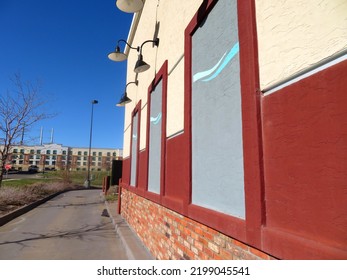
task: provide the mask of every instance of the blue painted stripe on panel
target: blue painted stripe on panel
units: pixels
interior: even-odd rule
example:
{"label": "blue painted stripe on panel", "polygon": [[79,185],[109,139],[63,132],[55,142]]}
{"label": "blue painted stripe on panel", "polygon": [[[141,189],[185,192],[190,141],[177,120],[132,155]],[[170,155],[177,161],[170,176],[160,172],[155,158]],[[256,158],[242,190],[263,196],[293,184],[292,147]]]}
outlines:
{"label": "blue painted stripe on panel", "polygon": [[218,67],[224,58],[226,54],[227,53],[225,53],[215,66],[208,70],[202,72],[196,73],[193,77],[193,82],[195,82],[212,74]]}
{"label": "blue painted stripe on panel", "polygon": [[[214,67],[208,70],[194,74],[193,78],[193,82],[195,82],[202,79],[202,81],[207,82],[217,77],[228,64],[238,53],[239,51],[239,43],[237,42],[231,49],[227,55],[226,56],[226,52]],[[214,71],[213,75],[209,77],[208,76],[212,74]],[[207,77],[209,78],[203,79],[206,77]]]}
{"label": "blue painted stripe on panel", "polygon": [[162,113],[161,112],[155,117],[150,117],[150,121],[155,125],[157,125],[160,121],[162,117]]}

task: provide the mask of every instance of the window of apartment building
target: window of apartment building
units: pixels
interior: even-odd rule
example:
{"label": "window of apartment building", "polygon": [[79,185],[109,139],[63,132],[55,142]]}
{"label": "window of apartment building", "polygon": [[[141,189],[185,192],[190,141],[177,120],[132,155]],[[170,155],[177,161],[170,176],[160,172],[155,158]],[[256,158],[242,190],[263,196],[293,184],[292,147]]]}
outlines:
{"label": "window of apartment building", "polygon": [[87,156],[89,154],[87,153],[89,152],[85,151],[84,150],[83,155]]}
{"label": "window of apartment building", "polygon": [[57,150],[53,150],[53,154],[56,155],[57,154]]}
{"label": "window of apartment building", "polygon": [[34,154],[35,152],[34,148],[33,150],[32,148],[30,151],[30,154]]}
{"label": "window of apartment building", "polygon": [[148,110],[147,127],[148,131],[147,135],[148,159],[148,191],[156,194],[160,194],[163,187],[163,183],[165,156],[166,123],[166,107],[167,61],[160,70],[151,85],[148,92]]}
{"label": "window of apartment building", "polygon": [[92,154],[93,156],[97,156],[95,155],[98,153],[94,152]]}
{"label": "window of apartment building", "polygon": [[110,152],[107,152],[107,153],[108,158],[111,154]]}
{"label": "window of apartment building", "polygon": [[137,186],[137,181],[138,159],[139,146],[140,126],[140,119],[141,105],[141,101],[140,101],[135,108],[132,114],[131,138],[131,146],[130,150],[131,154],[131,160],[130,181],[130,185],[133,186]]}
{"label": "window of apartment building", "polygon": [[65,151],[64,149],[62,152],[63,155],[66,155],[67,153],[66,149]]}
{"label": "window of apartment building", "polygon": [[18,153],[18,149],[13,149],[13,153]]}
{"label": "window of apartment building", "polygon": [[23,154],[25,153],[25,150],[24,149],[20,149],[20,153]]}
{"label": "window of apartment building", "polygon": [[101,156],[102,156],[102,152],[99,152],[98,155]]}
{"label": "window of apartment building", "polygon": [[41,154],[41,150],[37,150],[36,152],[39,156]]}
{"label": "window of apartment building", "polygon": [[51,154],[51,152],[52,151],[48,150],[47,149],[46,154]]}
{"label": "window of apartment building", "polygon": [[80,151],[78,151],[78,155],[82,155],[82,152]]}
{"label": "window of apartment building", "polygon": [[116,152],[113,152],[113,157],[116,157]]}

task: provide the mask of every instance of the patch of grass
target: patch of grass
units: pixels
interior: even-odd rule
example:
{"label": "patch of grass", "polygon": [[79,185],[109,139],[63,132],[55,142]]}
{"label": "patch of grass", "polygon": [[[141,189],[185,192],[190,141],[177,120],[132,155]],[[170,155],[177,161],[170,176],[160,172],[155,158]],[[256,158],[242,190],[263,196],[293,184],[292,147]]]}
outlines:
{"label": "patch of grass", "polygon": [[[46,178],[53,178],[57,179],[58,178],[64,181],[77,185],[83,186],[87,176],[87,172],[85,171],[57,171],[51,172],[53,171],[49,172],[46,172],[45,175]],[[105,171],[91,171],[90,175],[91,177],[91,185],[94,186],[100,186],[102,185],[102,181],[105,176],[109,175],[109,172]]]}
{"label": "patch of grass", "polygon": [[118,194],[108,194],[105,196],[105,200],[109,202],[113,202],[118,200]]}
{"label": "patch of grass", "polygon": [[[46,171],[45,173],[41,174],[41,178],[20,179],[10,180],[5,180],[2,182],[2,186],[25,186],[38,183],[43,183],[62,182],[68,184],[83,186],[87,176],[86,171]],[[96,171],[98,172],[93,171],[91,174],[91,186],[102,186],[102,182],[104,177],[109,175],[109,172],[103,171]]]}
{"label": "patch of grass", "polygon": [[116,193],[117,189],[117,187],[113,186],[111,186],[107,193],[106,197],[105,195],[105,200],[109,202],[113,202],[118,200],[118,193]]}
{"label": "patch of grass", "polygon": [[2,183],[2,187],[20,187],[34,185],[32,184],[44,183],[46,184],[54,182],[54,180],[52,179],[40,179],[34,178],[32,179],[22,179],[8,180],[4,180]]}

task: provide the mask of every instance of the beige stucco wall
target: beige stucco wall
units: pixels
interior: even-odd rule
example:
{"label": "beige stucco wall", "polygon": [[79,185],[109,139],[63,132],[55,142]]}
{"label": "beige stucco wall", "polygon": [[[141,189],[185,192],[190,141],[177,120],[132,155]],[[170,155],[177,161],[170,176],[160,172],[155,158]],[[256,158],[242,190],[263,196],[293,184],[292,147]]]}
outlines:
{"label": "beige stucco wall", "polygon": [[269,0],[256,1],[257,26],[259,55],[260,78],[261,90],[292,75],[342,50],[347,48],[347,0],[281,0],[277,1]]}
{"label": "beige stucco wall", "polygon": [[[159,47],[152,47],[151,43],[146,44],[143,49],[143,57],[146,62],[151,65],[150,69],[138,75],[139,86],[129,86],[127,91],[128,95],[133,101],[127,105],[125,110],[124,137],[124,158],[129,157],[130,151],[131,113],[140,99],[142,104],[141,120],[140,143],[140,151],[146,147],[147,101],[148,87],[166,60],[168,60],[168,70],[169,74],[168,78],[167,115],[167,137],[183,130],[184,116],[184,35],[185,29],[203,1],[201,0],[177,0],[173,1],[165,0],[146,0],[133,40],[132,46],[137,46],[142,44],[146,40],[154,38],[156,27],[158,28],[158,36],[160,40]],[[137,51],[131,50],[128,57],[127,82],[134,81],[136,76],[133,69],[137,59]]]}

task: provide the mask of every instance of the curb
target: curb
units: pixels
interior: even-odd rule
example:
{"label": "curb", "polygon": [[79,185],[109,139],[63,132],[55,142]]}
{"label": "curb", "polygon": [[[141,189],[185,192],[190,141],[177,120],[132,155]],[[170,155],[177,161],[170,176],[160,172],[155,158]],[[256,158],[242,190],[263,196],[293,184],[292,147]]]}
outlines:
{"label": "curb", "polygon": [[123,219],[121,215],[113,215],[108,202],[106,200],[105,203],[108,212],[116,231],[120,238],[125,248],[127,256],[128,256],[129,260],[154,260],[154,258],[143,244],[139,238],[129,226],[125,220]]}

